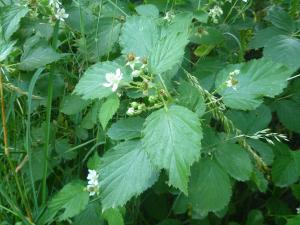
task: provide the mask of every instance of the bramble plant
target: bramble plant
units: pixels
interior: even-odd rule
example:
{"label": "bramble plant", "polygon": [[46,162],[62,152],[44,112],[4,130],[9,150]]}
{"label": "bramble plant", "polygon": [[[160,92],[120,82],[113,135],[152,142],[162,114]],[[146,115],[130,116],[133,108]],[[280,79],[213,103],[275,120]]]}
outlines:
{"label": "bramble plant", "polygon": [[300,224],[300,140],[300,0],[294,0],[138,0],[49,0],[0,0],[0,94],[1,100],[0,161],[0,225],[40,225],[53,224],[98,225],[151,224],[164,225],[261,225],[265,224],[294,225]]}

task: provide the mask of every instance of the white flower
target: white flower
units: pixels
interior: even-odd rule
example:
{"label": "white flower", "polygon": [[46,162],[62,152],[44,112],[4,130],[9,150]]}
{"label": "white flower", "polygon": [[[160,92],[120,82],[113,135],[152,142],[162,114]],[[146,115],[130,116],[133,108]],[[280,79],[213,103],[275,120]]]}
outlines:
{"label": "white flower", "polygon": [[58,20],[65,21],[63,20],[69,17],[69,14],[66,13],[64,8],[58,8],[55,14],[55,16]]}
{"label": "white flower", "polygon": [[219,17],[223,14],[223,10],[218,6],[216,5],[211,9],[210,9],[208,14],[212,19],[214,23],[218,23],[218,17]]}
{"label": "white flower", "polygon": [[133,107],[129,107],[131,108],[128,108],[127,112],[125,113],[130,116],[134,115],[135,111]]}
{"label": "white flower", "polygon": [[133,72],[131,73],[133,77],[137,77],[141,75],[141,71],[139,70],[133,70]]}
{"label": "white flower", "polygon": [[166,12],[166,13],[163,19],[169,22],[175,17],[174,13],[170,11]]}
{"label": "white flower", "polygon": [[247,3],[247,0],[241,0],[246,3]]}
{"label": "white flower", "polygon": [[89,174],[88,172],[87,181],[88,179],[87,191],[91,193],[88,195],[92,196],[99,193],[99,185],[98,178],[99,176],[96,170],[88,170]]}
{"label": "white flower", "polygon": [[49,5],[53,7],[53,6],[58,9],[59,9],[62,3],[58,0],[49,0]]}
{"label": "white flower", "polygon": [[300,207],[296,208],[297,215],[298,214],[300,214]]}
{"label": "white flower", "polygon": [[105,87],[111,87],[113,92],[115,92],[117,89],[121,80],[122,80],[123,76],[123,75],[120,69],[119,68],[114,72],[116,73],[106,73],[105,77],[107,82],[102,85]]}
{"label": "white flower", "polygon": [[126,64],[126,66],[130,66],[130,67],[133,71],[135,69],[135,65],[142,62],[140,62],[140,57],[134,57],[134,59],[130,61],[129,60]]}

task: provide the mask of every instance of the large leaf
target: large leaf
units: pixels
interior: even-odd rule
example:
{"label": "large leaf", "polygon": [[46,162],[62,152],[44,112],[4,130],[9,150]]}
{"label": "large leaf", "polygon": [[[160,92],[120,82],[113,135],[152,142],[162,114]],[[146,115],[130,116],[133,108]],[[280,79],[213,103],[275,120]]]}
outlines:
{"label": "large leaf", "polygon": [[276,105],[276,111],[280,121],[284,126],[290,130],[295,132],[300,133],[300,116],[299,118],[300,112],[300,101],[297,101],[293,99],[291,100],[283,100],[279,101]]}
{"label": "large leaf", "polygon": [[235,179],[239,181],[244,181],[249,180],[253,168],[250,157],[249,156],[245,149],[244,149],[238,145],[229,143],[224,143],[226,144],[219,145],[217,148],[216,158],[219,163],[224,169],[230,175]]}
{"label": "large leaf", "polygon": [[107,210],[103,213],[103,217],[107,220],[108,225],[124,225],[124,221],[122,215],[118,209],[114,209],[112,208]]}
{"label": "large leaf", "polygon": [[[281,93],[287,85],[287,78],[294,72],[287,67],[281,64],[275,63],[271,61],[264,59],[259,60],[253,60],[249,62],[245,63],[230,65],[226,67],[218,74],[216,82],[216,86],[218,93],[222,95],[224,103],[229,107],[236,109],[247,110],[252,110],[258,107],[263,101],[263,96],[269,97],[273,97]],[[241,72],[234,78],[237,82],[235,88],[226,86],[226,82],[229,78],[229,74],[235,70],[239,70]]]}
{"label": "large leaf", "polygon": [[100,173],[100,182],[103,210],[110,208],[113,208],[124,205],[131,197],[141,194],[145,190],[154,184],[158,177],[158,174],[156,170],[141,147],[140,141],[127,141],[129,142],[124,142],[118,145],[104,155],[101,166]]}
{"label": "large leaf", "polygon": [[[58,213],[59,211],[64,209],[63,213],[59,216],[59,220],[64,220],[74,216],[78,214],[84,210],[88,204],[89,196],[88,192],[84,190],[85,188],[82,183],[76,182],[72,182],[63,187],[63,189],[58,192],[49,203],[48,205],[48,209],[46,213],[48,213],[54,215]],[[48,222],[50,218],[47,218]]]}
{"label": "large leaf", "polygon": [[24,52],[21,57],[21,61],[19,67],[22,70],[26,70],[30,71],[58,60],[61,58],[61,54],[57,53],[53,48],[49,46],[45,40],[40,40],[39,37],[35,36],[26,41],[24,45]]}
{"label": "large leaf", "polygon": [[192,174],[189,187],[189,192],[188,201],[191,203],[193,210],[204,216],[209,212],[216,212],[221,210],[227,206],[229,202],[232,193],[230,180],[228,176],[224,170],[217,164],[215,160],[209,159],[202,159],[192,167]]}
{"label": "large leaf", "polygon": [[158,29],[154,19],[138,16],[129,17],[123,27],[122,32],[120,39],[120,43],[123,48],[122,52],[125,54],[132,53],[140,57],[149,57],[149,53],[153,48],[159,37]]}
{"label": "large leaf", "polygon": [[171,69],[178,64],[180,64],[183,58],[184,54],[185,47],[188,42],[188,34],[187,32],[179,33],[174,32],[170,32],[156,43],[156,44],[150,55],[149,64],[151,72],[155,74],[160,74],[167,71]]}
{"label": "large leaf", "polygon": [[72,115],[76,114],[80,112],[85,108],[87,107],[90,102],[82,99],[80,96],[76,95],[69,95],[64,97],[61,103],[60,110],[63,113],[68,115]]}
{"label": "large leaf", "polygon": [[265,45],[264,50],[264,56],[271,59],[275,62],[281,63],[286,65],[296,70],[300,67],[300,40],[286,35],[279,35],[270,39],[268,43]]}
{"label": "large leaf", "polygon": [[296,182],[299,178],[298,159],[295,154],[292,154],[292,152],[286,145],[278,143],[275,144],[274,150],[275,154],[275,158],[272,169],[272,179],[275,184],[276,185],[280,187],[285,187],[290,185]]}
{"label": "large leaf", "polygon": [[169,184],[180,189],[182,191],[187,194],[187,189],[190,172],[190,166],[199,159],[200,155],[201,147],[202,131],[200,122],[196,114],[182,106],[173,105],[168,110],[162,109],[152,113],[146,120],[144,131],[143,146],[148,153],[153,163],[159,167],[166,169],[169,173]]}
{"label": "large leaf", "polygon": [[73,225],[86,225],[88,220],[88,224],[91,225],[102,225],[104,222],[104,218],[103,220],[101,209],[101,205],[99,201],[93,202],[89,203],[85,210],[75,217]]}
{"label": "large leaf", "polygon": [[18,30],[20,21],[27,13],[30,10],[25,6],[14,4],[8,6],[0,8],[0,24],[2,28],[4,36],[4,39],[8,41],[14,32]]}
{"label": "large leaf", "polygon": [[100,110],[99,111],[99,120],[103,128],[104,129],[105,129],[108,123],[113,117],[114,115],[117,111],[120,105],[120,101],[118,97],[115,95],[113,95],[106,99],[106,100],[101,106]]}
{"label": "large leaf", "polygon": [[[120,65],[115,62],[102,62],[104,63],[99,63],[95,64],[87,69],[83,76],[79,81],[79,82],[76,86],[74,92],[79,95],[82,95],[83,100],[84,99],[101,99],[105,97],[107,97],[113,93],[112,88],[109,88],[102,85],[106,82],[106,76],[104,76],[108,73],[115,73],[117,69],[120,69],[123,74],[123,79],[125,83],[129,76],[127,76],[126,72]],[[119,86],[122,86],[122,80],[120,84]]]}
{"label": "large leaf", "polygon": [[140,5],[135,8],[135,9],[139,15],[149,17],[158,18],[159,16],[159,11],[155,5],[149,4],[142,4],[144,5]]}
{"label": "large leaf", "polygon": [[143,127],[144,119],[140,117],[129,117],[131,118],[123,119],[119,120],[111,126],[107,133],[110,138],[114,140],[127,140],[139,137],[141,137],[141,132]]}

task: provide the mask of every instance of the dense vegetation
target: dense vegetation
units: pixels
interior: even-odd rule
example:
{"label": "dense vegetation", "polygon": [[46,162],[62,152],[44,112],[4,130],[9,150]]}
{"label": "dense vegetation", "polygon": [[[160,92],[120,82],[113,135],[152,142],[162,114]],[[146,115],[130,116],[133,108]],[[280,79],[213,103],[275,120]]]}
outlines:
{"label": "dense vegetation", "polygon": [[0,95],[1,99],[0,146],[0,225],[44,225],[48,224],[103,225],[156,225],[266,225],[300,225],[300,150],[300,63],[300,0],[146,0],[142,1],[116,0],[0,0]]}

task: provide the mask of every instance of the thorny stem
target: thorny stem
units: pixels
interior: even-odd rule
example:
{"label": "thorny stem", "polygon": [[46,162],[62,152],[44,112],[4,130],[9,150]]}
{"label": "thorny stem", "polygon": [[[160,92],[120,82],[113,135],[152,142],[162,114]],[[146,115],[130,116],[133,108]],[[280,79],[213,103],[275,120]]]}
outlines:
{"label": "thorny stem", "polygon": [[241,131],[235,127],[233,123],[230,119],[226,117],[222,111],[219,106],[221,106],[220,103],[216,102],[213,95],[208,92],[201,87],[197,79],[187,71],[183,68],[181,69],[183,69],[192,85],[197,88],[200,93],[205,96],[205,97],[208,101],[209,102],[215,103],[210,106],[208,105],[210,110],[211,110],[213,117],[222,123],[226,132],[229,133],[234,132],[237,136],[241,136],[238,139],[238,143],[250,153],[254,159],[259,169],[266,172],[270,170],[269,169],[266,164],[263,160],[252,148],[247,142],[247,140],[245,136],[243,136]]}

